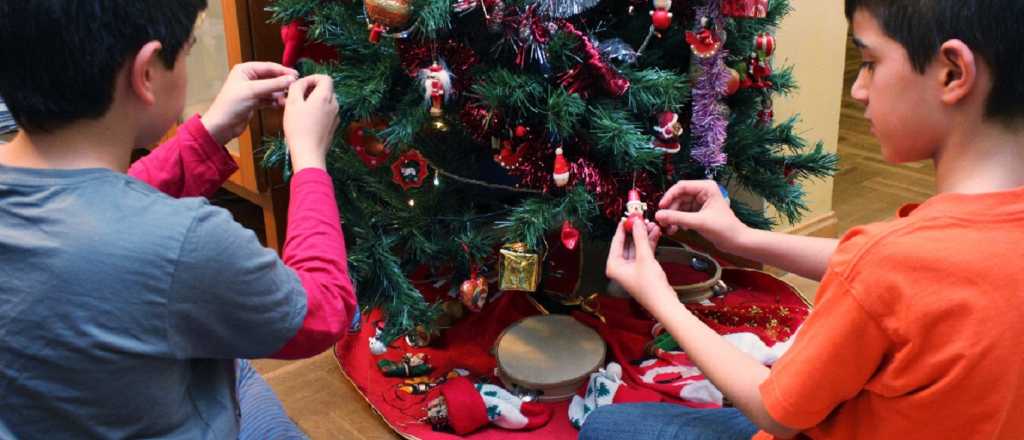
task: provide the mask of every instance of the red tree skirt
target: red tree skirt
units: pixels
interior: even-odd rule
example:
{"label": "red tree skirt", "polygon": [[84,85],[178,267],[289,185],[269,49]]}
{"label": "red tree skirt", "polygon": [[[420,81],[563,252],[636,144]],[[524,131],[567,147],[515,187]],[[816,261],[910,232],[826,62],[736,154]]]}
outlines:
{"label": "red tree skirt", "polygon": [[[437,377],[454,368],[468,369],[474,378],[486,377],[493,383],[501,384],[494,376],[495,360],[491,354],[493,344],[504,329],[518,320],[540,313],[523,293],[505,293],[477,313],[470,313],[448,330],[429,348],[411,350],[405,341],[398,341],[382,356],[373,356],[369,350],[368,340],[375,332],[374,324],[382,314],[376,310],[364,317],[361,330],[338,343],[335,349],[335,355],[344,373],[366,399],[394,430],[405,437],[426,440],[463,438],[452,434],[436,432],[422,420],[426,403],[437,395],[436,390],[425,396],[412,396],[396,390],[402,379],[384,377],[375,366],[379,359],[397,360],[404,352],[427,353],[434,368],[431,377]],[[578,311],[574,317],[597,330],[609,345],[607,362],[616,361],[623,365],[626,383],[638,384],[636,368],[630,362],[644,357],[643,346],[651,339],[650,330],[653,322],[642,309],[630,300],[601,298],[600,309],[608,324]],[[735,290],[727,296],[714,299],[716,306],[729,310],[745,310],[748,306],[785,307],[793,311],[799,319],[792,320],[793,331],[806,315],[808,308],[795,289],[773,277],[759,272],[739,269],[724,269],[723,280]],[[569,424],[568,401],[551,404],[554,412],[552,419],[546,426],[530,432],[510,431],[491,426],[465,437],[473,439],[575,439],[579,432]],[[760,335],[758,327],[717,322],[712,325],[721,333],[753,331]],[[690,403],[674,399],[675,403],[686,405]]]}

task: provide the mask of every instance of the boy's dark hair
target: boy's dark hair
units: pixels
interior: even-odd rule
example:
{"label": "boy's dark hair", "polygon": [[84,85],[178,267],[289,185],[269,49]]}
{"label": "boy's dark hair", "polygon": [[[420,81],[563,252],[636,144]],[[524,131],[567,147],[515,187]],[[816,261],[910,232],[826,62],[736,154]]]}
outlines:
{"label": "boy's dark hair", "polygon": [[17,123],[28,132],[56,130],[77,120],[99,118],[108,111],[112,103],[117,73],[129,58],[150,41],[157,40],[163,44],[159,56],[165,66],[172,69],[176,59],[189,40],[198,14],[207,7],[207,0],[0,0],[0,58],[4,65],[0,72],[0,92]]}
{"label": "boy's dark hair", "polygon": [[915,70],[922,74],[934,59],[943,43],[951,39],[960,39],[981,58],[992,73],[993,87],[987,100],[986,117],[1008,121],[1024,118],[1024,36],[1019,27],[1024,14],[1024,0],[846,0],[846,16],[851,21],[858,8],[874,16],[888,36],[904,47]]}

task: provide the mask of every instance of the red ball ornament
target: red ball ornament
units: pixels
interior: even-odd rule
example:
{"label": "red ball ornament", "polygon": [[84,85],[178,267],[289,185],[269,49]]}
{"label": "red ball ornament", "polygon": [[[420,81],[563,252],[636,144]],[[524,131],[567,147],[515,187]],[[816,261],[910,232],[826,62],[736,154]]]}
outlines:
{"label": "red ball ornament", "polygon": [[668,29],[671,25],[672,13],[665,10],[656,10],[651,12],[652,23],[655,29],[659,31],[664,31]]}
{"label": "red ball ornament", "polygon": [[517,138],[525,138],[529,133],[529,129],[525,126],[521,125],[517,125],[514,130],[514,136]]}
{"label": "red ball ornament", "polygon": [[725,92],[726,96],[731,96],[735,94],[739,89],[741,84],[741,79],[740,75],[738,71],[732,68],[728,68],[729,73],[730,77],[727,83]]}

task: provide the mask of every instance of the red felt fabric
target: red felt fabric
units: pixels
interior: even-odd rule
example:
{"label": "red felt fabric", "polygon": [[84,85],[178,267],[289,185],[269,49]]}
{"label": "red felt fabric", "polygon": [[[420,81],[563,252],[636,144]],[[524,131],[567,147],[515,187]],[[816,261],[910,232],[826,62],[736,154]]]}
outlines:
{"label": "red felt fabric", "polygon": [[[375,310],[365,316],[359,333],[341,341],[335,348],[335,354],[343,371],[364,396],[392,427],[404,434],[425,440],[444,440],[460,438],[481,439],[575,439],[579,432],[568,423],[568,401],[546,404],[552,411],[551,421],[534,431],[510,431],[491,425],[464,437],[433,431],[429,425],[419,421],[425,414],[425,405],[437,395],[438,389],[425,396],[408,396],[395,391],[401,379],[384,377],[375,366],[378,359],[397,360],[406,351],[427,353],[434,368],[434,378],[456,367],[468,369],[474,377],[484,376],[493,383],[501,384],[494,376],[495,360],[491,354],[491,347],[504,329],[518,320],[539,313],[523,293],[504,293],[478,313],[471,313],[442,334],[438,341],[428,348],[410,350],[405,341],[396,342],[382,357],[373,356],[369,351],[368,338],[375,334],[374,322],[381,318],[380,310]],[[646,357],[642,347],[651,339],[652,319],[630,299],[600,297],[599,312],[606,318],[607,324],[588,314],[577,312],[572,316],[597,330],[609,345],[608,361],[617,361],[623,366],[624,378],[629,386],[647,390],[637,378],[640,373],[631,362]],[[740,269],[724,269],[723,280],[737,290],[723,298],[714,300],[723,305],[782,304],[807,309],[803,302],[789,286],[769,275]],[[435,298],[449,289],[447,285],[436,287],[426,284],[416,284],[428,298]],[[655,389],[666,402],[685,404],[676,397]],[[709,407],[714,405],[689,404],[695,407]],[[727,333],[746,330],[738,327]],[[651,393],[641,393],[652,399]]]}
{"label": "red felt fabric", "polygon": [[455,432],[460,435],[465,435],[489,424],[485,402],[471,380],[464,377],[457,377],[447,382],[441,386],[439,391],[445,398],[449,416],[449,423]]}

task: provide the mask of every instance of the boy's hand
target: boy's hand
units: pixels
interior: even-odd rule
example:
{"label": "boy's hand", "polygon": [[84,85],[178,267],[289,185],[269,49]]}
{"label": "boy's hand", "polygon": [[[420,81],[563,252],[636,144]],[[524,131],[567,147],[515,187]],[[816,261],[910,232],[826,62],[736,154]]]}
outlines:
{"label": "boy's hand", "polygon": [[298,72],[275,63],[267,62],[249,62],[239,64],[232,68],[225,82],[210,108],[202,118],[202,122],[215,141],[223,145],[241,134],[257,108],[284,106],[284,93],[298,77]]}
{"label": "boy's hand", "polygon": [[721,250],[731,253],[744,234],[751,229],[737,218],[722,195],[716,182],[709,180],[701,181],[680,181],[668,190],[659,203],[660,210],[655,215],[657,222],[664,227],[670,235],[676,233],[679,228],[695,230]]}
{"label": "boy's hand", "polygon": [[294,82],[289,89],[284,115],[283,126],[294,172],[310,167],[326,169],[326,155],[330,147],[335,131],[339,124],[337,116],[339,106],[337,102],[331,77],[324,75],[312,75]]}
{"label": "boy's hand", "polygon": [[655,259],[654,250],[661,235],[660,227],[653,223],[647,223],[645,227],[634,226],[631,234],[626,233],[621,220],[611,244],[606,267],[606,276],[622,285],[627,292],[649,311],[674,302],[678,303],[678,299],[668,283],[666,275],[659,262]]}

